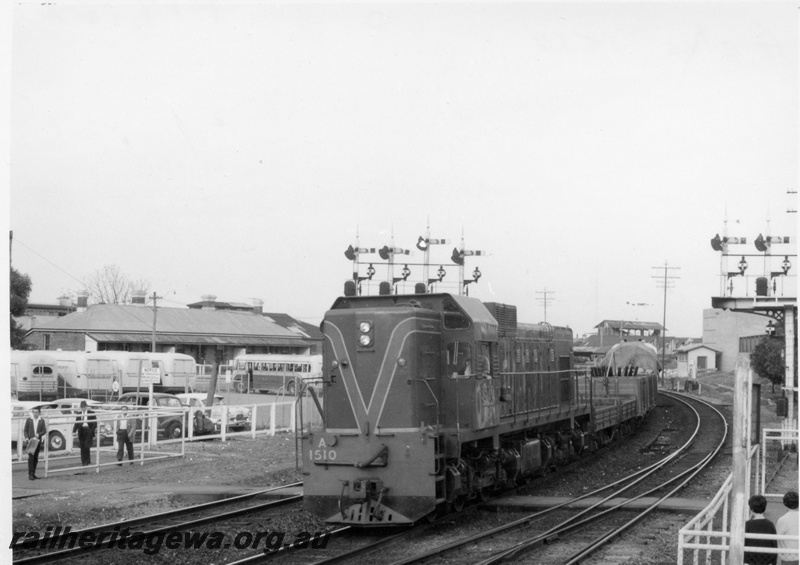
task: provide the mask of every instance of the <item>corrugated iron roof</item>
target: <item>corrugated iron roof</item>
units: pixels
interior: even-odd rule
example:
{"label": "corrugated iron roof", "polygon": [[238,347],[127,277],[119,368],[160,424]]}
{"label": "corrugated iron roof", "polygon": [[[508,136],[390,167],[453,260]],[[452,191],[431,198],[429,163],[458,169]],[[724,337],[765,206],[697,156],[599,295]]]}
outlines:
{"label": "corrugated iron roof", "polygon": [[[156,339],[158,343],[181,344],[192,344],[242,346],[293,346],[302,345],[311,346],[313,342],[295,338],[290,338],[266,336],[238,336],[183,334],[166,334],[157,332]],[[150,343],[153,335],[149,333],[117,332],[88,332],[89,337],[96,341],[104,343]]]}
{"label": "corrugated iron roof", "polygon": [[[297,339],[297,334],[266,317],[249,312],[158,307],[156,326],[159,333],[223,336],[263,336],[292,338]],[[31,331],[60,331],[111,332],[152,332],[153,312],[149,307],[126,305],[103,304],[90,306],[87,310],[67,315],[36,327]]]}

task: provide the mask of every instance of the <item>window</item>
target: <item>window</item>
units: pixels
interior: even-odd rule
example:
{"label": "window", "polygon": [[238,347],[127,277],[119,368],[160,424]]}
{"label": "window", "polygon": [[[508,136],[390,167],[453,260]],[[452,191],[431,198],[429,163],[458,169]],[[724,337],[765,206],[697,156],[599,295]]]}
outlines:
{"label": "window", "polygon": [[444,325],[445,329],[466,329],[470,327],[469,319],[460,311],[456,305],[448,300],[444,302]]}
{"label": "window", "polygon": [[447,345],[447,366],[446,373],[450,378],[467,377],[473,375],[471,364],[471,349],[469,343],[455,341]]}
{"label": "window", "polygon": [[43,349],[46,350],[50,350],[51,338],[50,334],[44,334],[44,345]]}

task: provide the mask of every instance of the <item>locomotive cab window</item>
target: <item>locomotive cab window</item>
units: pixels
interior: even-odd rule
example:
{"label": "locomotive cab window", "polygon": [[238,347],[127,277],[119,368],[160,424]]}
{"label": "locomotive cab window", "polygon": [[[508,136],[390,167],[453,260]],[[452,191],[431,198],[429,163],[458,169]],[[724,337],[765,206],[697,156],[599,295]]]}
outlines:
{"label": "locomotive cab window", "polygon": [[471,365],[471,348],[469,343],[455,341],[447,345],[447,365],[446,374],[451,378],[467,378],[474,374]]}
{"label": "locomotive cab window", "polygon": [[444,328],[452,330],[465,329],[470,328],[470,322],[468,317],[452,302],[448,300],[444,302],[443,308]]}

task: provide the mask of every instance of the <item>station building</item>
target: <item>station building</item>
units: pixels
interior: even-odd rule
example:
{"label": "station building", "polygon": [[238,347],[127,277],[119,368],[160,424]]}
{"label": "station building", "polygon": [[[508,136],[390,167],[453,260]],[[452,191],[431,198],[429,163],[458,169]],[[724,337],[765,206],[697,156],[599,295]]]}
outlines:
{"label": "station building", "polygon": [[99,304],[87,306],[85,297],[79,295],[76,311],[30,328],[25,339],[32,349],[75,351],[151,351],[154,340],[157,352],[181,353],[191,355],[198,364],[228,363],[239,355],[247,353],[309,354],[321,353],[322,336],[318,327],[301,321],[283,313],[263,313],[263,301],[254,300],[253,304],[216,302],[215,297],[208,295],[203,297],[203,301],[184,308],[159,306],[155,311],[145,304],[143,292],[135,295],[132,304]]}

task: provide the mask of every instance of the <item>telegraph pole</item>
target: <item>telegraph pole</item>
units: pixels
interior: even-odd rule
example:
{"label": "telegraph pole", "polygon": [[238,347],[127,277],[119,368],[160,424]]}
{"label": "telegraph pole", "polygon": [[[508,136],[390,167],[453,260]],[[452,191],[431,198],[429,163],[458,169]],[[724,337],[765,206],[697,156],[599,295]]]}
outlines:
{"label": "telegraph pole", "polygon": [[680,267],[670,267],[666,261],[662,267],[651,267],[654,269],[663,269],[664,271],[663,276],[652,276],[652,278],[657,279],[661,286],[659,287],[664,289],[663,310],[662,335],[662,363],[661,386],[664,387],[664,376],[666,371],[665,356],[666,319],[666,309],[667,289],[674,286],[672,280],[680,278],[676,276],[669,276],[668,273],[669,269],[676,270],[680,269]]}
{"label": "telegraph pole", "polygon": [[151,348],[151,352],[156,353],[156,337],[157,315],[157,300],[164,297],[157,296],[157,294],[154,290],[152,297],[153,305],[153,318],[152,331]]}

